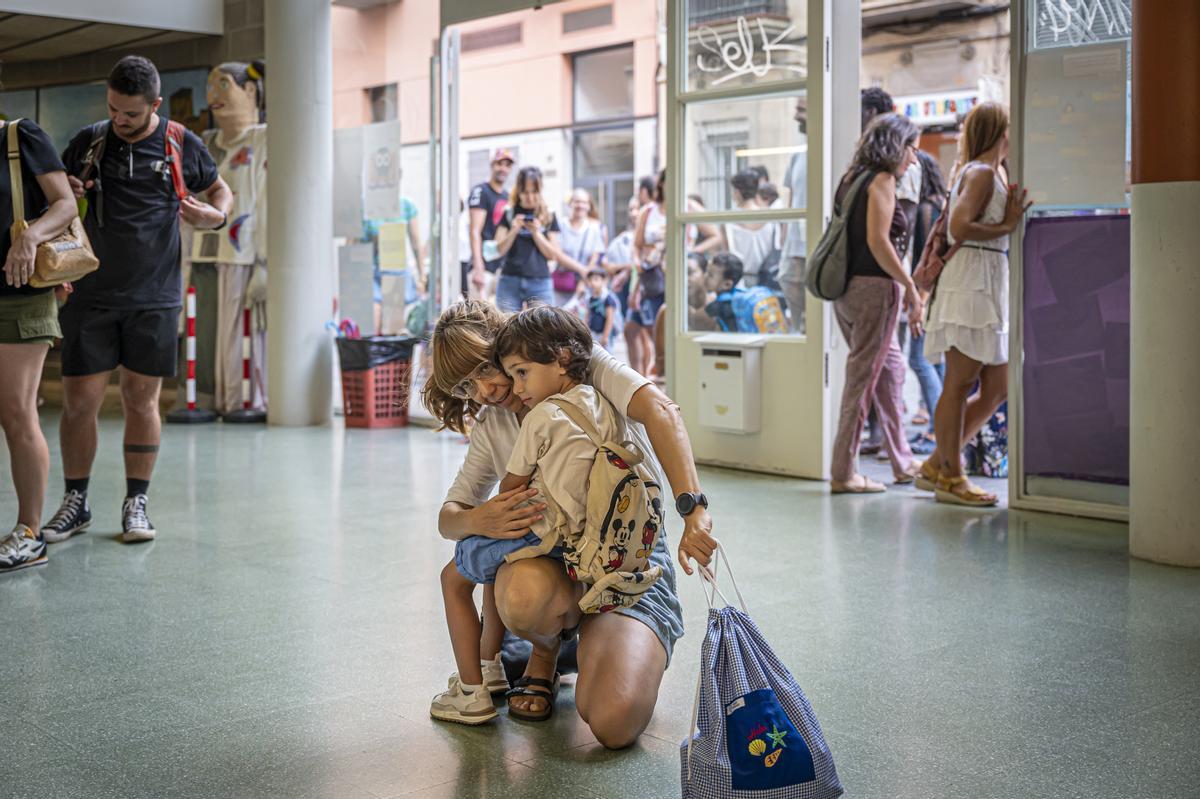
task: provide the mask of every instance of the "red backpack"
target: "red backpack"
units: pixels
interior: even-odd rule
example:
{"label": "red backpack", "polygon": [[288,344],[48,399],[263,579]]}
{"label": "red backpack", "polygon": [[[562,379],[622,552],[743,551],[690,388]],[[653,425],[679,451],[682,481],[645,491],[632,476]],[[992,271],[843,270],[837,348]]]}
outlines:
{"label": "red backpack", "polygon": [[[103,155],[110,122],[106,120],[91,125],[92,138],[84,158],[82,171],[78,177],[85,184],[94,175],[94,189],[96,196],[96,219],[99,227],[103,227],[103,210],[100,162]],[[183,170],[183,151],[186,129],[182,123],[168,119],[165,140],[164,167],[170,171],[174,192],[181,201],[190,194],[184,181]]]}

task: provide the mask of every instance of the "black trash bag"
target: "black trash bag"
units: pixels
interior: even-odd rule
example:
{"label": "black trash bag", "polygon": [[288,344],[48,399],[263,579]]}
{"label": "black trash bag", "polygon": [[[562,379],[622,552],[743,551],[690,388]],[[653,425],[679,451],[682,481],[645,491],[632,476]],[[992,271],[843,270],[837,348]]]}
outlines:
{"label": "black trash bag", "polygon": [[411,360],[413,347],[420,339],[415,338],[395,336],[380,336],[354,339],[341,337],[336,338],[340,364],[342,371],[363,371],[394,361]]}
{"label": "black trash bag", "polygon": [[[527,663],[532,651],[532,644],[506,630],[500,653],[508,681],[512,684],[524,675]],[[560,674],[578,673],[577,651],[578,635],[561,644],[558,657],[557,670]]]}

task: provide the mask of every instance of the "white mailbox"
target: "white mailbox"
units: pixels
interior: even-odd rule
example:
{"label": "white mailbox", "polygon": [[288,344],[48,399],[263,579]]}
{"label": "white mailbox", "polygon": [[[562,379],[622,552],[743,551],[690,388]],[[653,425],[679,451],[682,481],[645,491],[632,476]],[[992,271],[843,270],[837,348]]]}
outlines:
{"label": "white mailbox", "polygon": [[727,433],[754,433],[760,431],[761,403],[761,359],[766,337],[723,333],[715,333],[698,337],[696,341],[701,349],[699,372],[700,423],[707,428]]}

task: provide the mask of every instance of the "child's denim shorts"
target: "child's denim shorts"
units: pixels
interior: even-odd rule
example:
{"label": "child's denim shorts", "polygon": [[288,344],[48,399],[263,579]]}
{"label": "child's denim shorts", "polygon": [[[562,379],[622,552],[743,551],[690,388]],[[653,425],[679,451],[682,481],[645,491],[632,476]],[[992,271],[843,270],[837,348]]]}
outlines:
{"label": "child's denim shorts", "polygon": [[[475,584],[490,584],[494,583],[498,569],[505,561],[506,556],[527,546],[540,544],[540,538],[531,532],[519,539],[496,539],[479,536],[471,536],[456,543],[455,550],[455,564],[458,571],[463,577]],[[561,548],[556,548],[551,555],[560,559],[562,555]]]}

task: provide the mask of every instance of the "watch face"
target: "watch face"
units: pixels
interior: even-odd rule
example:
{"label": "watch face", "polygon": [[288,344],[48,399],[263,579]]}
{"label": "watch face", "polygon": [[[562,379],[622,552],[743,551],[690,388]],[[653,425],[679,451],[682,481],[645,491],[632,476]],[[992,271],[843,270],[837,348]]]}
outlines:
{"label": "watch face", "polygon": [[697,503],[694,496],[688,492],[680,495],[677,499],[677,509],[679,513],[685,516],[691,513],[695,508]]}

